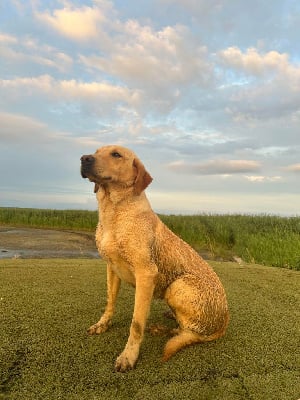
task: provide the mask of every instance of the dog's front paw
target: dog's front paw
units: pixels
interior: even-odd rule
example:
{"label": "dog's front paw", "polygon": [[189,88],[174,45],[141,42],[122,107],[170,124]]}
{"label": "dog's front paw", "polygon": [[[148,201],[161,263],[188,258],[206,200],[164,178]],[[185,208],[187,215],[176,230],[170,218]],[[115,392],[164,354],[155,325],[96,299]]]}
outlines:
{"label": "dog's front paw", "polygon": [[99,322],[89,327],[87,331],[88,335],[93,335],[97,334],[97,335],[102,333],[106,331],[108,331],[107,330],[111,324],[109,323],[99,323]]}
{"label": "dog's front paw", "polygon": [[133,357],[131,357],[124,351],[117,359],[115,365],[115,371],[120,372],[126,372],[134,368],[136,363],[137,358]]}

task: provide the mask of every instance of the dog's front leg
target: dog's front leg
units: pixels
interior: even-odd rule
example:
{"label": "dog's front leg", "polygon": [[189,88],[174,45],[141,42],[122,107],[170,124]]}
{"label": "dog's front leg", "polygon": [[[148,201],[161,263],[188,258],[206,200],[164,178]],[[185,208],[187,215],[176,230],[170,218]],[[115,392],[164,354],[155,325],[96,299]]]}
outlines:
{"label": "dog's front leg", "polygon": [[133,317],[130,329],[130,334],[126,345],[123,351],[117,359],[115,366],[115,371],[125,372],[133,368],[137,360],[141,343],[143,339],[146,322],[150,307],[155,285],[155,278],[157,274],[155,267],[152,271],[145,271],[145,269],[136,273],[136,283],[135,300]]}
{"label": "dog's front leg", "polygon": [[107,302],[105,310],[99,321],[88,329],[88,335],[99,334],[105,332],[112,323],[112,318],[115,308],[116,301],[120,286],[120,279],[115,273],[112,269],[110,264],[108,262],[107,267]]}

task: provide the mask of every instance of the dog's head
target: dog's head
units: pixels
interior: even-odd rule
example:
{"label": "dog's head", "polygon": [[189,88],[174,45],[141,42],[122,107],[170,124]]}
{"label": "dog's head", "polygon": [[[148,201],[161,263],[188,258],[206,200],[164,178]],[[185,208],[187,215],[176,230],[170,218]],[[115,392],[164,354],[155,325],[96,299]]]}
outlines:
{"label": "dog's head", "polygon": [[81,174],[83,178],[88,178],[90,181],[95,183],[95,192],[97,192],[100,186],[104,186],[116,185],[124,188],[133,187],[135,194],[139,195],[151,182],[152,178],[136,155],[130,150],[124,147],[117,145],[110,145],[99,148],[94,154],[84,155],[81,158]]}

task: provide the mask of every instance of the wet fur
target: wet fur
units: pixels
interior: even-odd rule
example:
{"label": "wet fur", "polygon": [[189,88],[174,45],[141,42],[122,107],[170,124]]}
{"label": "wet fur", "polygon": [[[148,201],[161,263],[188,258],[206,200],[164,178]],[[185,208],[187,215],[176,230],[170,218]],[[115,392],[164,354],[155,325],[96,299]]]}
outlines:
{"label": "wet fur", "polygon": [[[117,359],[114,369],[123,372],[134,367],[137,360],[152,297],[157,297],[165,300],[173,312],[179,326],[174,336],[167,342],[163,354],[163,361],[167,360],[183,347],[196,343],[214,340],[224,335],[229,319],[228,306],[224,289],[218,277],[209,265],[187,244],[167,228],[152,210],[144,192],[145,188],[151,183],[152,179],[141,162],[133,152],[123,147],[113,145],[99,148],[95,154],[82,157],[82,176],[89,178],[94,184],[99,207],[99,222],[96,233],[96,242],[100,255],[107,260],[107,303],[105,311],[98,322],[89,328],[89,334],[98,334],[106,331],[111,324],[121,279],[136,287],[134,311],[128,340],[123,352]],[[117,152],[122,157],[114,157]]]}

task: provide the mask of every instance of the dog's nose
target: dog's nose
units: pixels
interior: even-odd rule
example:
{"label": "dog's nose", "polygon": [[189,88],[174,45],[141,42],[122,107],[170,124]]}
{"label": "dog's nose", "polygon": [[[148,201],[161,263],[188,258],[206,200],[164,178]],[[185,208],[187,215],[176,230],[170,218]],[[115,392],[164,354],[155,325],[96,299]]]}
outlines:
{"label": "dog's nose", "polygon": [[80,160],[81,160],[81,163],[84,164],[92,164],[94,161],[94,157],[91,155],[83,155]]}

